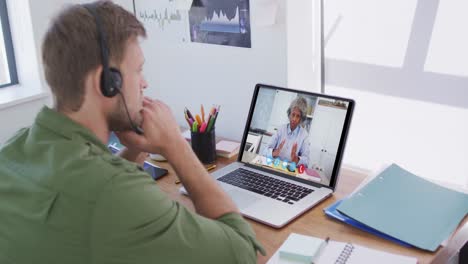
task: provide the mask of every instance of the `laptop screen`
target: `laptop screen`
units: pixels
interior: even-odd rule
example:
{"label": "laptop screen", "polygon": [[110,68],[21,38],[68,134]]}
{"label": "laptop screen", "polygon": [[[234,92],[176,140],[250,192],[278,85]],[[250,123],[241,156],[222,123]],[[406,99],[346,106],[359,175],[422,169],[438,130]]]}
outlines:
{"label": "laptop screen", "polygon": [[282,176],[289,176],[306,183],[315,183],[327,186],[334,186],[338,169],[340,163],[354,103],[352,100],[324,95],[263,85],[257,85],[252,103],[242,146],[243,148],[240,158],[242,162],[276,172],[280,172]]}

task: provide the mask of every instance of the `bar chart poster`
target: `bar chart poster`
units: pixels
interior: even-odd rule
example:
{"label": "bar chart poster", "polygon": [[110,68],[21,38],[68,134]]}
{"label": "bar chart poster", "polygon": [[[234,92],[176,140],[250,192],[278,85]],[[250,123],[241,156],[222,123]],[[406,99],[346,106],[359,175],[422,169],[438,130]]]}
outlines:
{"label": "bar chart poster", "polygon": [[250,4],[248,0],[193,0],[189,13],[190,38],[192,42],[222,45],[246,48],[251,48]]}
{"label": "bar chart poster", "polygon": [[190,38],[188,16],[188,11],[190,10],[192,2],[191,0],[159,0],[155,1],[135,0],[133,2],[134,13],[138,20],[144,24],[149,37],[153,38],[157,38],[159,42],[176,43],[190,43]]}

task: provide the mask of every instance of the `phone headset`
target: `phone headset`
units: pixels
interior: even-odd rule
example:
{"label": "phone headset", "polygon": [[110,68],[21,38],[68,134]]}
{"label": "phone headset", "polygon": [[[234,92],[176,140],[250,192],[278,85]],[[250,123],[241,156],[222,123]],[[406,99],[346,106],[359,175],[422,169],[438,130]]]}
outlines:
{"label": "phone headset", "polygon": [[121,92],[123,81],[121,72],[117,69],[109,66],[109,52],[106,41],[106,36],[102,26],[101,20],[97,12],[96,4],[83,4],[82,6],[88,10],[90,14],[94,17],[97,30],[98,39],[100,50],[103,69],[102,74],[100,80],[100,86],[103,96],[111,98],[119,94],[123,100],[124,106],[131,126],[134,131],[138,134],[143,134],[143,129],[136,125],[131,118],[128,109],[125,98]]}

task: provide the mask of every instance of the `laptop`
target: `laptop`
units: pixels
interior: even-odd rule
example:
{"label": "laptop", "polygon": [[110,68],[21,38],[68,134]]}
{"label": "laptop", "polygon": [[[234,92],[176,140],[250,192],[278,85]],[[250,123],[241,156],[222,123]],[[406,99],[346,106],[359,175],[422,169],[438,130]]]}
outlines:
{"label": "laptop", "polygon": [[[335,189],[355,103],[349,99],[262,84],[256,84],[237,161],[211,174],[233,200],[244,216],[276,228],[281,228],[331,195]],[[253,134],[257,139],[248,143]],[[182,186],[181,192],[186,193]]]}

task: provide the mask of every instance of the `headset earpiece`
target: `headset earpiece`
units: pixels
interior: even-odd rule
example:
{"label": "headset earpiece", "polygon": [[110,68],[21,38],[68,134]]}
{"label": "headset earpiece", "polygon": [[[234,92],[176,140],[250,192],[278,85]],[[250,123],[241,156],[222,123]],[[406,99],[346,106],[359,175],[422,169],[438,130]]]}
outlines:
{"label": "headset earpiece", "polygon": [[103,95],[107,97],[113,97],[118,94],[121,90],[123,81],[122,78],[120,71],[114,68],[110,68],[108,72],[107,73],[108,75],[106,76],[106,71],[103,70],[101,78],[101,87]]}
{"label": "headset earpiece", "polygon": [[115,88],[120,91],[122,88],[123,83],[123,79],[121,73],[118,69],[114,68],[110,68],[111,84],[114,85]]}

